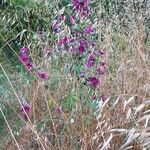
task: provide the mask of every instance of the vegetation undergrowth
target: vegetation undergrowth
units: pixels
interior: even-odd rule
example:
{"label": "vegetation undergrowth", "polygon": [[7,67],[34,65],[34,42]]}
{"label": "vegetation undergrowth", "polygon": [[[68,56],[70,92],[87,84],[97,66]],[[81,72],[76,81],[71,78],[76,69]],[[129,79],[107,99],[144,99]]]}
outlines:
{"label": "vegetation undergrowth", "polygon": [[3,0],[0,4],[0,65],[0,118],[1,122],[0,127],[0,148],[9,150],[18,149],[82,149],[112,150],[139,149],[149,149],[150,145],[149,140],[150,136],[149,129],[150,83],[150,50],[149,52],[150,41],[149,2],[145,1],[135,1],[93,0],[95,1],[85,0],[40,1],[14,0],[11,1]]}

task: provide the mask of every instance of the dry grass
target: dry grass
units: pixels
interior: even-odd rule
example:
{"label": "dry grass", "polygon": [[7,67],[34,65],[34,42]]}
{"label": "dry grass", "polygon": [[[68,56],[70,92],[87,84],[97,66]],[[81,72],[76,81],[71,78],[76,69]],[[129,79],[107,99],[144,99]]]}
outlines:
{"label": "dry grass", "polygon": [[[53,109],[49,107],[48,99],[53,99],[58,106],[61,101],[61,99],[65,97],[70,88],[74,89],[78,85],[78,81],[73,73],[71,77],[72,83],[68,83],[68,76],[67,76],[61,72],[50,72],[50,78],[56,77],[61,78],[59,81],[59,86],[54,90],[50,88],[45,89],[45,83],[37,80],[32,84],[23,86],[26,87],[20,90],[26,92],[29,102],[32,106],[33,110],[29,117],[34,119],[28,123],[24,122],[24,127],[19,130],[17,135],[13,133],[16,143],[15,144],[13,137],[12,139],[3,141],[2,149],[7,150],[13,150],[17,149],[16,142],[20,148],[20,149],[29,150],[48,149],[57,150],[70,150],[74,149],[89,150],[124,150],[129,149],[133,150],[150,149],[150,121],[149,123],[150,113],[149,109],[150,107],[150,57],[149,42],[150,36],[148,32],[148,23],[149,9],[141,9],[136,13],[132,6],[131,2],[126,8],[126,12],[120,17],[118,13],[112,15],[112,18],[98,18],[97,25],[100,30],[99,33],[99,38],[103,40],[100,43],[101,47],[106,48],[107,54],[105,59],[107,63],[107,74],[103,79],[103,83],[100,89],[108,98],[102,106],[98,110],[98,116],[92,119],[91,110],[83,111],[78,97],[77,96],[78,103],[77,108],[72,112],[64,112],[60,114],[56,114]],[[101,8],[97,8],[99,13],[101,14]],[[36,126],[40,122],[41,127]],[[11,119],[7,122],[11,124]],[[72,118],[74,122],[70,122]],[[50,66],[47,63],[47,68]]]}

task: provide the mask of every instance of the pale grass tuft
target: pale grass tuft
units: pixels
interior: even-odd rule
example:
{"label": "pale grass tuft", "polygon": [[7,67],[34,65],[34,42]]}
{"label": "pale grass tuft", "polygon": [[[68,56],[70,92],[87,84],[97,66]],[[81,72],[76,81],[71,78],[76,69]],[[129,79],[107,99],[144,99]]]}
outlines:
{"label": "pale grass tuft", "polygon": [[133,95],[129,100],[126,101],[125,99],[123,111],[125,111],[126,108],[129,103],[131,103],[132,99],[133,101],[134,99]]}

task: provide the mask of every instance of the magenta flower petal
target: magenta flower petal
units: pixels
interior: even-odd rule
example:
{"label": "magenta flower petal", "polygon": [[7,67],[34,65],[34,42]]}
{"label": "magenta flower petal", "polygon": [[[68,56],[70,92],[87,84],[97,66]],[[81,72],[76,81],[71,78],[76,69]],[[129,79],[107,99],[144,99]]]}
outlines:
{"label": "magenta flower petal", "polygon": [[68,49],[68,52],[71,54],[75,53],[74,52],[74,46],[72,45],[70,45]]}
{"label": "magenta flower petal", "polygon": [[85,41],[81,40],[78,47],[79,53],[79,54],[83,54],[86,50],[86,45]]}
{"label": "magenta flower petal", "polygon": [[79,11],[83,10],[83,9],[88,7],[89,0],[72,0],[72,4],[74,8],[76,11],[81,10]]}
{"label": "magenta flower petal", "polygon": [[26,112],[27,113],[31,111],[31,108],[29,104],[23,104],[23,109],[22,107],[21,112]]}
{"label": "magenta flower petal", "polygon": [[56,113],[60,114],[62,111],[62,110],[61,106],[56,106],[55,109],[55,113]]}
{"label": "magenta flower petal", "polygon": [[25,66],[29,72],[30,71],[33,69],[33,66],[31,62],[27,63],[25,63]]}
{"label": "magenta flower petal", "polygon": [[30,60],[29,59],[26,53],[22,53],[22,51],[19,55],[19,58],[22,63],[26,63]]}
{"label": "magenta flower petal", "polygon": [[79,49],[79,53],[84,53],[85,51],[85,47],[84,46],[80,44],[78,48]]}
{"label": "magenta flower petal", "polygon": [[59,19],[62,21],[65,21],[66,20],[66,16],[63,14],[62,14]]}
{"label": "magenta flower petal", "polygon": [[106,62],[102,61],[101,60],[100,65],[105,66],[106,66]]}
{"label": "magenta flower petal", "polygon": [[28,116],[27,116],[30,111],[31,113],[31,108],[29,104],[23,104],[23,108],[21,110],[22,116],[25,121],[28,121]]}
{"label": "magenta flower petal", "polygon": [[100,80],[95,77],[90,77],[89,79],[89,83],[92,87],[97,88],[99,86],[100,82]]}
{"label": "magenta flower petal", "polygon": [[100,49],[100,51],[99,49],[97,54],[100,56],[106,55],[105,54],[105,50],[104,49]]}
{"label": "magenta flower petal", "polygon": [[89,13],[89,7],[88,9],[89,1],[90,0],[72,0],[72,4],[74,11],[80,12],[81,16],[82,16],[86,19]]}
{"label": "magenta flower petal", "polygon": [[85,72],[80,72],[79,76],[81,77],[79,78],[84,78],[85,76]]}
{"label": "magenta flower petal", "polygon": [[95,56],[92,54],[90,54],[88,60],[89,61],[94,61],[95,60]]}
{"label": "magenta flower petal", "polygon": [[94,54],[90,54],[87,61],[86,67],[89,68],[93,66],[95,61],[95,55]]}
{"label": "magenta flower petal", "polygon": [[96,100],[97,96],[96,98],[96,95],[93,95],[92,98],[94,100]]}
{"label": "magenta flower petal", "polygon": [[23,63],[28,71],[31,71],[33,68],[33,66],[30,60],[28,55],[25,53],[20,52],[19,56],[19,60]]}
{"label": "magenta flower petal", "polygon": [[28,118],[26,114],[24,113],[23,112],[22,116],[25,121],[28,121]]}
{"label": "magenta flower petal", "polygon": [[81,17],[82,15],[83,19],[87,19],[90,11],[88,7],[85,8],[84,7],[81,13]]}
{"label": "magenta flower petal", "polygon": [[41,79],[46,80],[48,77],[47,73],[45,71],[41,70],[39,70],[38,73],[38,75]]}
{"label": "magenta flower petal", "polygon": [[60,26],[57,20],[54,20],[52,23],[51,27],[54,32],[57,33],[60,31]]}
{"label": "magenta flower petal", "polygon": [[70,16],[70,23],[73,25],[76,23],[75,16]]}
{"label": "magenta flower petal", "polygon": [[92,25],[89,26],[85,28],[85,32],[89,34],[90,33],[94,32],[94,27],[93,29]]}
{"label": "magenta flower petal", "polygon": [[100,100],[102,100],[104,103],[107,98],[105,95],[101,95]]}
{"label": "magenta flower petal", "polygon": [[20,50],[21,53],[25,53],[29,51],[29,48],[27,47],[22,47]]}
{"label": "magenta flower petal", "polygon": [[88,68],[92,67],[94,64],[94,63],[95,62],[91,61],[87,63],[86,66]]}
{"label": "magenta flower petal", "polygon": [[88,63],[91,62],[93,62],[94,64],[95,59],[95,55],[94,54],[90,54],[88,58]]}
{"label": "magenta flower petal", "polygon": [[103,75],[105,73],[106,69],[104,65],[101,65],[97,70],[100,75]]}
{"label": "magenta flower petal", "polygon": [[66,35],[65,37],[64,37],[60,39],[59,39],[58,43],[60,47],[61,46],[68,43],[69,39]]}

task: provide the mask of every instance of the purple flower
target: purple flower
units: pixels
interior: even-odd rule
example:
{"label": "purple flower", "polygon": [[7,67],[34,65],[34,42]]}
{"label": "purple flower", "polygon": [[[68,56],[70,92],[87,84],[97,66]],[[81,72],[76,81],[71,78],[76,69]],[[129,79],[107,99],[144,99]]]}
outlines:
{"label": "purple flower", "polygon": [[29,51],[29,48],[27,47],[22,47],[20,50],[21,53],[25,53]]}
{"label": "purple flower", "polygon": [[85,8],[84,7],[81,13],[82,18],[83,16],[83,19],[87,19],[88,16],[90,11],[88,7]]}
{"label": "purple flower", "polygon": [[68,52],[71,54],[75,53],[74,48],[73,44],[72,46],[71,44],[68,49]]}
{"label": "purple flower", "polygon": [[96,98],[96,95],[93,95],[92,98],[94,100],[96,100],[97,96]]}
{"label": "purple flower", "polygon": [[81,77],[79,78],[84,78],[85,76],[85,72],[80,72],[79,76]]}
{"label": "purple flower", "polygon": [[101,60],[100,65],[105,66],[106,66],[106,62],[102,61]]}
{"label": "purple flower", "polygon": [[76,11],[80,11],[88,7],[89,0],[72,0],[72,4],[74,8]]}
{"label": "purple flower", "polygon": [[93,66],[94,64],[95,59],[95,55],[94,54],[90,54],[87,61],[86,67],[89,68]]}
{"label": "purple flower", "polygon": [[61,106],[56,106],[55,109],[55,113],[56,113],[60,114],[62,111],[62,110]]}
{"label": "purple flower", "polygon": [[88,62],[86,65],[87,68],[89,68],[93,66],[94,64],[94,62],[90,61],[92,62]]}
{"label": "purple flower", "polygon": [[100,83],[100,80],[95,77],[90,77],[89,79],[89,83],[92,87],[97,88],[97,87]]}
{"label": "purple flower", "polygon": [[24,47],[20,49],[19,58],[19,59],[25,66],[28,71],[31,71],[33,68],[33,66],[28,55],[29,48],[28,47]]}
{"label": "purple flower", "polygon": [[97,72],[101,75],[103,75],[105,73],[106,69],[104,65],[101,65],[97,70]]}
{"label": "purple flower", "polygon": [[44,57],[49,56],[52,54],[52,49],[48,48],[45,48],[43,52],[44,53]]}
{"label": "purple flower", "polygon": [[45,71],[41,70],[39,70],[38,73],[38,75],[41,79],[46,80],[48,77],[47,73]]}
{"label": "purple flower", "polygon": [[29,62],[29,58],[26,53],[22,53],[22,51],[19,55],[19,59],[22,63],[26,63]]}
{"label": "purple flower", "polygon": [[23,104],[23,108],[21,110],[22,113],[26,113],[24,112],[29,113],[31,110],[31,108],[29,104]]}
{"label": "purple flower", "polygon": [[62,14],[59,19],[61,20],[59,21],[65,21],[66,20],[66,16],[63,14]]}
{"label": "purple flower", "polygon": [[28,121],[28,118],[26,114],[24,113],[23,112],[22,116],[25,121]]}
{"label": "purple flower", "polygon": [[23,108],[21,110],[23,119],[26,121],[28,121],[28,113],[31,112],[31,108],[29,104],[23,104]]}
{"label": "purple flower", "polygon": [[58,44],[61,46],[67,43],[69,40],[67,36],[64,37],[60,39],[59,38]]}
{"label": "purple flower", "polygon": [[102,100],[104,103],[106,99],[107,99],[105,95],[101,95],[100,100]]}
{"label": "purple flower", "polygon": [[80,54],[85,52],[85,48],[81,43],[78,48]]}
{"label": "purple flower", "polygon": [[72,4],[75,11],[80,12],[81,16],[83,16],[84,18],[88,18],[87,17],[89,13],[89,7],[88,9],[89,0],[72,0]]}
{"label": "purple flower", "polygon": [[94,32],[94,27],[93,29],[92,25],[89,25],[89,26],[85,28],[85,32],[89,34],[90,33]]}
{"label": "purple flower", "polygon": [[31,71],[33,68],[33,66],[30,60],[30,59],[26,53],[22,53],[22,51],[19,55],[19,60],[24,64],[28,71]]}
{"label": "purple flower", "polygon": [[94,54],[90,54],[88,60],[89,61],[95,61],[95,57]]}
{"label": "purple flower", "polygon": [[70,23],[73,25],[76,23],[75,16],[70,16]]}
{"label": "purple flower", "polygon": [[86,50],[85,46],[86,48],[86,44],[85,41],[81,40],[78,47],[79,53],[79,54],[83,54]]}
{"label": "purple flower", "polygon": [[30,71],[33,69],[33,66],[31,62],[29,62],[25,64],[25,66],[29,72]]}
{"label": "purple flower", "polygon": [[54,20],[51,26],[52,30],[56,33],[58,33],[60,31],[60,27],[58,22],[56,21],[58,20]]}
{"label": "purple flower", "polygon": [[60,28],[55,28],[52,30],[56,33],[59,33],[60,32]]}
{"label": "purple flower", "polygon": [[100,49],[100,51],[99,49],[97,54],[100,56],[106,55],[105,54],[105,50],[104,49]]}

